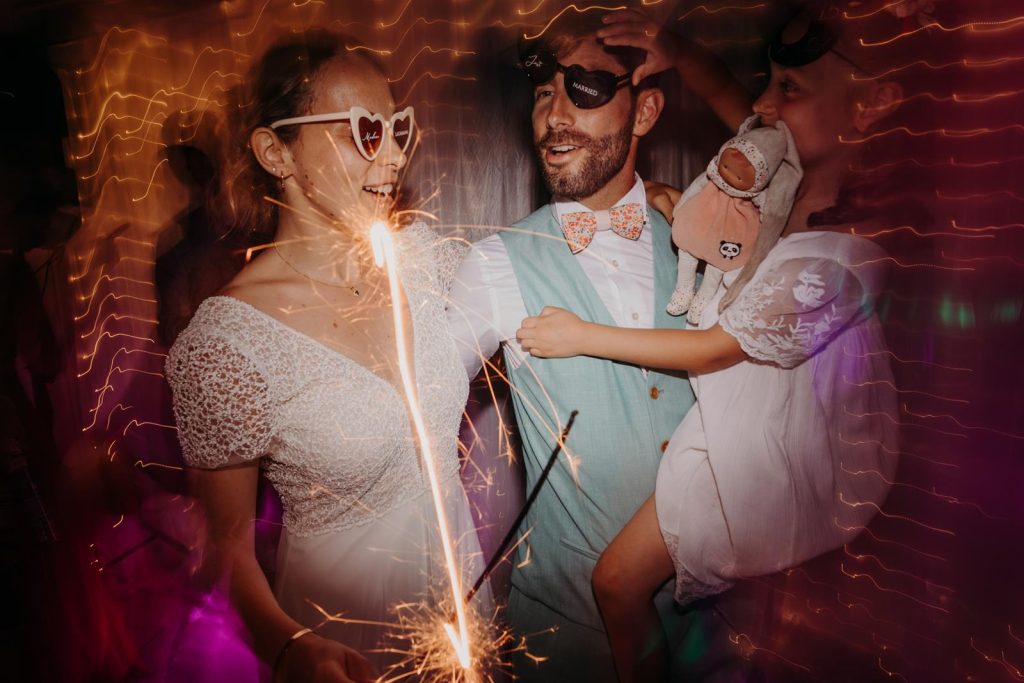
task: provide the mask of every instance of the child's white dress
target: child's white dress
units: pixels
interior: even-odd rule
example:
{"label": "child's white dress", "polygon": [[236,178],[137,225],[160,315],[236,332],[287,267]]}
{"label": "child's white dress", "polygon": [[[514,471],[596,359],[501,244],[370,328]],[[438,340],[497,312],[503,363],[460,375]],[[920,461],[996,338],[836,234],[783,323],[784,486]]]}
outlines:
{"label": "child's white dress", "polygon": [[886,268],[886,255],[873,242],[847,234],[815,231],[786,236],[772,249],[738,299],[719,316],[718,302],[740,271],[731,271],[705,310],[699,327],[706,330],[717,324],[738,340],[750,359],[723,370],[689,376],[698,400],[674,433],[658,472],[656,506],[660,526],[677,571],[676,598],[681,604],[725,590],[737,579],[768,574],[800,563],[848,542],[867,524],[885,498],[897,464],[897,402],[883,336],[873,308]]}

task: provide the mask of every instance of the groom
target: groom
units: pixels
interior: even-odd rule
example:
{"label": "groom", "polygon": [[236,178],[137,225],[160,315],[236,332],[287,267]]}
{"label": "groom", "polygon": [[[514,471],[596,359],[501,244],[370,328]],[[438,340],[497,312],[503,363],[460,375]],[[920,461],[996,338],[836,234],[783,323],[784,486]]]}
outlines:
{"label": "groom", "polygon": [[[664,94],[656,87],[631,87],[630,75],[646,58],[640,50],[604,48],[594,35],[602,25],[600,12],[566,13],[568,20],[552,25],[523,59],[524,69],[534,82],[533,137],[543,178],[554,199],[504,232],[476,243],[457,274],[449,309],[450,324],[470,377],[502,346],[513,387],[514,408],[522,440],[527,492],[534,487],[572,410],[580,412],[562,453],[520,531],[531,531],[517,553],[507,617],[516,634],[526,636],[529,653],[548,659],[538,664],[523,658],[514,674],[525,681],[615,681],[614,665],[590,584],[596,559],[653,491],[660,455],[695,398],[685,377],[594,358],[540,359],[524,356],[514,337],[522,319],[549,305],[566,308],[593,322],[629,327],[685,327],[685,318],[673,318],[664,311],[677,279],[669,224],[647,204],[643,185],[635,170],[638,143],[653,127],[664,106]],[[672,651],[674,675],[702,657],[708,638],[723,639],[722,632],[708,633],[709,618],[698,610],[682,615],[672,608],[670,583],[657,600]]]}

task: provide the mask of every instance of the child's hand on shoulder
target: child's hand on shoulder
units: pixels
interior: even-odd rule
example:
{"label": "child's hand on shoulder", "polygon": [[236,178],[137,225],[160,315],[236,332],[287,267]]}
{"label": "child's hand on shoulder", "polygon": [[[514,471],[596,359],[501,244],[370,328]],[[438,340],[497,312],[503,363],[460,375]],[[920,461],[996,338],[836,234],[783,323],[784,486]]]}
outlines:
{"label": "child's hand on shoulder", "polygon": [[588,324],[573,313],[564,309],[549,306],[544,308],[538,316],[524,318],[515,336],[525,351],[536,357],[549,358],[559,358],[576,356],[583,354],[583,342],[586,335],[586,328]]}
{"label": "child's hand on shoulder", "polygon": [[644,181],[644,185],[648,203],[665,216],[668,221],[672,221],[674,208],[682,194],[681,191],[671,186],[653,181]]}

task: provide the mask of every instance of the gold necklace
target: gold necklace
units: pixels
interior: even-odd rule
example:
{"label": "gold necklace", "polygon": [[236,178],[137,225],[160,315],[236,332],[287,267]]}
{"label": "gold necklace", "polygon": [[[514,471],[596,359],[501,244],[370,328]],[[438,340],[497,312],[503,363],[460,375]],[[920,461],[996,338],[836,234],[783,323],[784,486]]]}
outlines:
{"label": "gold necklace", "polygon": [[292,269],[295,273],[304,278],[327,286],[350,290],[353,295],[357,297],[361,295],[360,287],[366,283],[360,281],[340,282],[333,282],[320,279],[303,272],[286,258],[275,244],[274,251],[288,267]]}

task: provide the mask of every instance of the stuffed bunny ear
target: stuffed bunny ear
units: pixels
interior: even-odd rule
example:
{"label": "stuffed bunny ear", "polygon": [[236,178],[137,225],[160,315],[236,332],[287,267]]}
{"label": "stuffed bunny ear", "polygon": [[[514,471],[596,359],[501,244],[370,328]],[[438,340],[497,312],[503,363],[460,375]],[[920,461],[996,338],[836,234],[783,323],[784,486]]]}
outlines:
{"label": "stuffed bunny ear", "polygon": [[796,148],[795,141],[789,128],[783,121],[779,120],[775,125],[778,130],[782,131],[786,139],[787,145],[785,154],[783,158],[785,163],[796,169],[802,179],[802,168]]}
{"label": "stuffed bunny ear", "polygon": [[760,114],[752,114],[741,124],[737,132],[737,135],[745,134],[757,126],[760,122]]}

